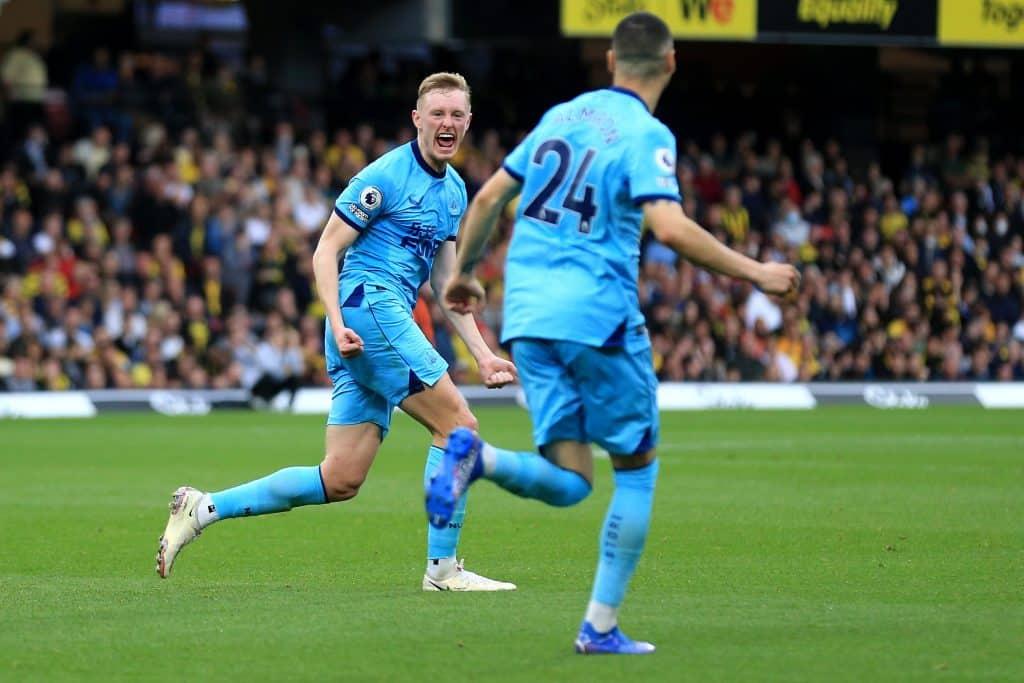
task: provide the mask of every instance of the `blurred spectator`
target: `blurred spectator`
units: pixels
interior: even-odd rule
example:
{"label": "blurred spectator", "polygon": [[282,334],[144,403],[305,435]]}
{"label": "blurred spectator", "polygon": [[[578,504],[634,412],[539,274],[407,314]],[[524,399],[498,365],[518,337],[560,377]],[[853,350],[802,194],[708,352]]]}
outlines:
{"label": "blurred spectator", "polygon": [[19,139],[31,123],[41,121],[46,90],[49,84],[47,66],[32,44],[34,35],[30,29],[18,34],[15,45],[8,50],[0,63],[0,77],[7,103],[7,114],[14,139]]}
{"label": "blurred spectator", "polygon": [[79,114],[88,129],[92,130],[100,126],[116,126],[121,120],[122,114],[120,110],[115,108],[119,82],[119,75],[112,65],[109,50],[103,46],[94,49],[92,62],[78,67],[75,74],[71,89],[71,93]]}
{"label": "blurred spectator", "polygon": [[256,349],[256,366],[260,374],[252,389],[254,396],[267,402],[282,391],[286,390],[293,394],[297,389],[304,371],[303,357],[297,330],[285,327],[279,315],[268,316],[268,322],[263,341]]}

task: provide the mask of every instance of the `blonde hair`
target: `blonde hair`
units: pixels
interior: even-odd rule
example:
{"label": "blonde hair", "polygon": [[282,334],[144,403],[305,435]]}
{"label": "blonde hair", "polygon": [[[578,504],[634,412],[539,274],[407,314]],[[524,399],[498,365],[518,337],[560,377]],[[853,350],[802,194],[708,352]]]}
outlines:
{"label": "blonde hair", "polygon": [[470,103],[471,91],[466,79],[461,74],[448,72],[439,72],[430,75],[423,79],[418,89],[417,106],[425,95],[436,90],[446,91],[451,90],[460,90],[465,93],[468,105]]}

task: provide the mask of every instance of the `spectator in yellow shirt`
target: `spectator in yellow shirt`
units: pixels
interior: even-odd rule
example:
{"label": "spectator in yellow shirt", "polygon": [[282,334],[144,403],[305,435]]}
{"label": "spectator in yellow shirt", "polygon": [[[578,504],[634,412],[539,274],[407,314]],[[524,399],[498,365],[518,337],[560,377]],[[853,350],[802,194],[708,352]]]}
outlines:
{"label": "spectator in yellow shirt", "polygon": [[731,238],[733,244],[741,243],[745,241],[750,229],[750,217],[748,211],[742,204],[742,196],[739,187],[733,185],[728,187],[725,194],[725,202],[721,212],[721,221]]}
{"label": "spectator in yellow shirt", "polygon": [[907,217],[900,208],[897,199],[894,194],[889,194],[885,200],[883,214],[880,221],[880,225],[881,231],[886,241],[892,241],[898,233],[907,229],[909,221]]}

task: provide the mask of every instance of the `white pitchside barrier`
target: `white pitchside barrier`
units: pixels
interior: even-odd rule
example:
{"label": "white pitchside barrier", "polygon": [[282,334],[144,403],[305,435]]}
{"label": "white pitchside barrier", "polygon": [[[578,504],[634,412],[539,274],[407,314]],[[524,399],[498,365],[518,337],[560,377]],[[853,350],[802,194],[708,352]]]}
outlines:
{"label": "white pitchside barrier", "polygon": [[[1007,383],[819,383],[797,384],[750,383],[663,383],[658,386],[658,402],[661,409],[667,411],[718,409],[787,410],[805,410],[824,405],[865,405],[880,409],[922,409],[937,405],[972,405],[987,408],[1024,409],[1024,382]],[[201,415],[224,409],[249,409],[250,394],[243,389],[230,390],[126,390],[8,393],[0,393],[0,418],[58,418],[91,417],[101,413],[132,411],[154,412],[166,415]],[[285,394],[270,403],[276,411],[326,416],[329,411],[331,391],[326,388],[299,389],[290,402]],[[525,405],[520,387],[491,390],[476,385],[459,388],[472,405]]]}

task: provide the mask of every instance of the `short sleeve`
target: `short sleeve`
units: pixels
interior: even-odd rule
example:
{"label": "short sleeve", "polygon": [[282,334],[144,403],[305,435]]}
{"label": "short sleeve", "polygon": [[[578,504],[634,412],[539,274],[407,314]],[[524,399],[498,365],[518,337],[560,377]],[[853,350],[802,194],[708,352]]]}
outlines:
{"label": "short sleeve", "polygon": [[530,158],[530,151],[533,145],[531,143],[535,134],[531,133],[524,138],[506,157],[503,163],[503,167],[505,171],[519,182],[522,183],[525,177]]}
{"label": "short sleeve", "polygon": [[386,182],[383,174],[370,166],[352,179],[349,184],[340,194],[335,203],[334,212],[344,221],[357,231],[364,231],[371,222],[385,211],[385,207],[392,198],[388,196],[391,186]]}
{"label": "short sleeve", "polygon": [[681,201],[676,170],[676,143],[673,135],[663,125],[647,129],[640,137],[636,144],[631,146],[627,172],[629,177],[630,197],[635,204],[640,205],[646,202],[661,199]]}

